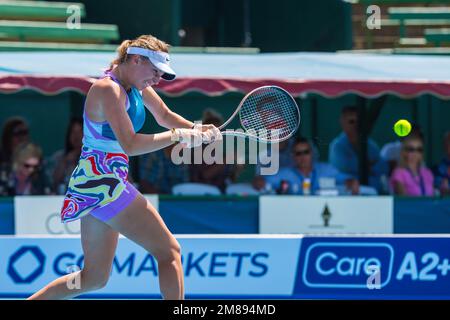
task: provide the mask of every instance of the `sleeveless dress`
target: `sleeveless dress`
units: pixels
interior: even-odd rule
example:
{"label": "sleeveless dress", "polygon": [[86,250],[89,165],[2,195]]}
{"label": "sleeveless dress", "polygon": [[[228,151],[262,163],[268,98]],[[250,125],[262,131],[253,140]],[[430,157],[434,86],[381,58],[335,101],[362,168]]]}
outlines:
{"label": "sleeveless dress", "polygon": [[[132,202],[138,193],[136,189],[128,180],[129,159],[120,145],[107,121],[101,122],[96,122],[89,119],[85,107],[83,117],[83,141],[82,150],[78,164],[71,176],[61,211],[61,221],[65,223],[79,219],[89,214],[103,221],[107,221],[124,209]],[[134,131],[138,132],[142,127],[145,121],[145,108],[140,92],[133,86],[127,94],[125,107],[133,125]],[[106,72],[102,78],[109,77],[125,90],[111,72]]]}

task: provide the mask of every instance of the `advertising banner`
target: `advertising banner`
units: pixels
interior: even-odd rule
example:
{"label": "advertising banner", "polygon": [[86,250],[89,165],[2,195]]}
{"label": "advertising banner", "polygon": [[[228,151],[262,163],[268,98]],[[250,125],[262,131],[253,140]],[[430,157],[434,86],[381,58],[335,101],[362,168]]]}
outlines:
{"label": "advertising banner", "polygon": [[[15,234],[18,235],[65,235],[73,235],[80,234],[80,221],[78,220],[65,224],[61,223],[60,216],[60,211],[63,204],[64,196],[17,196],[14,198],[15,218]],[[158,195],[144,195],[152,204],[158,211]]]}
{"label": "advertising banner", "polygon": [[439,236],[407,235],[409,236],[381,237],[330,237],[326,238],[312,237],[303,238],[299,259],[294,296],[300,298],[351,299],[450,299],[450,236]]}
{"label": "advertising banner", "polygon": [[[186,296],[266,297],[271,296],[289,297],[293,291],[301,239],[297,237],[274,238],[260,236],[238,237],[219,237],[211,235],[206,237],[196,236],[178,236],[182,249]],[[80,239],[76,237],[40,238],[27,238],[12,237],[0,239],[0,297],[23,297],[28,296],[59,276],[72,272],[82,267],[83,261]],[[84,296],[87,297],[103,297],[132,298],[139,297],[160,298],[157,261],[142,248],[125,238],[120,238],[113,264],[110,280],[105,288]]]}
{"label": "advertising banner", "polygon": [[356,233],[393,233],[393,198],[388,196],[372,197],[368,196],[340,197],[310,196],[312,197],[300,196],[261,196],[260,200],[259,233],[288,233],[311,234],[322,234],[327,233],[331,234]]}

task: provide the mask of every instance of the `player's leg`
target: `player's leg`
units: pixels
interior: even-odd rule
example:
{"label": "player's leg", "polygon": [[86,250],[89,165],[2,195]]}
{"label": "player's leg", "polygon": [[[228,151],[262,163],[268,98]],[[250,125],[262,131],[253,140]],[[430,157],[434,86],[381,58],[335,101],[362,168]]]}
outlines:
{"label": "player's leg", "polygon": [[105,286],[109,278],[117,244],[118,234],[111,227],[91,216],[87,215],[81,219],[81,238],[84,255],[84,265],[81,271],[69,274],[61,277],[55,280],[30,297],[29,299],[68,299],[89,291],[99,289]]}
{"label": "player's leg", "polygon": [[180,246],[178,242],[168,229],[163,220],[157,211],[144,196],[139,193],[127,208],[106,222],[111,227],[147,250],[157,261],[160,287],[163,298],[172,300],[179,299],[184,299],[184,285],[183,272],[181,260]]}

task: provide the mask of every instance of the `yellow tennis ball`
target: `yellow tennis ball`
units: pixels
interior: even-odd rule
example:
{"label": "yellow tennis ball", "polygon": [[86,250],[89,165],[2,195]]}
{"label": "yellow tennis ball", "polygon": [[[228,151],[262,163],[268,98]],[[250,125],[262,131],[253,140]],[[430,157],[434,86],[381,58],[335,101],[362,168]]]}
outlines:
{"label": "yellow tennis ball", "polygon": [[394,131],[398,136],[402,137],[406,136],[410,133],[411,129],[411,125],[410,122],[404,119],[401,119],[396,122],[394,126]]}

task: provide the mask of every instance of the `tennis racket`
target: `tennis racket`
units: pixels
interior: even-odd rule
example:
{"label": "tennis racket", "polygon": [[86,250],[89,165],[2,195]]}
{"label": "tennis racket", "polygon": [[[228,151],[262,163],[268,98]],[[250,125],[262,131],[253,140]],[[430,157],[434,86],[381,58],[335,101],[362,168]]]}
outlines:
{"label": "tennis racket", "polygon": [[[265,86],[254,89],[243,98],[235,111],[227,121],[219,127],[223,135],[229,135],[247,138],[268,143],[280,142],[288,139],[294,135],[298,128],[300,123],[300,112],[297,104],[291,95],[285,90],[277,86]],[[236,131],[222,130],[239,114],[241,126],[244,132]]]}

